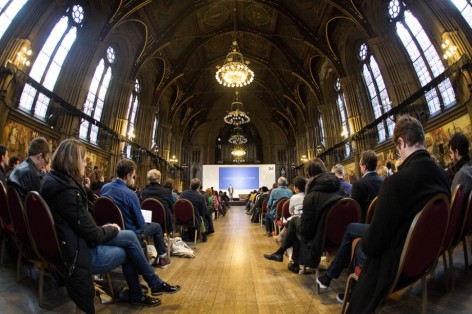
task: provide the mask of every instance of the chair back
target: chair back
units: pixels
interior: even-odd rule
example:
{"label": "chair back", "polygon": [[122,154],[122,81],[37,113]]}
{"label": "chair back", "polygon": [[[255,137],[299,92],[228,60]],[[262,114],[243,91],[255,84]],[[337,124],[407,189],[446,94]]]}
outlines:
{"label": "chair back", "polygon": [[24,214],[23,204],[16,189],[10,184],[8,187],[7,193],[8,207],[10,215],[11,220],[16,238],[25,246],[30,247],[30,242],[29,238],[25,219]]}
{"label": "chair back", "polygon": [[180,199],[176,201],[174,209],[174,220],[176,225],[181,225],[191,227],[196,227],[196,219],[193,204],[188,200],[184,199]]}
{"label": "chair back", "polygon": [[288,200],[286,201],[285,201],[282,207],[282,212],[281,217],[285,218],[286,219],[290,217],[291,215],[289,209],[290,201]]}
{"label": "chair back", "polygon": [[95,219],[96,223],[100,226],[104,225],[108,223],[114,223],[118,225],[122,230],[126,230],[123,217],[121,211],[111,198],[105,196],[101,196],[95,201],[94,210]]}
{"label": "chair back", "polygon": [[159,200],[151,198],[149,198],[144,200],[141,204],[141,208],[145,210],[148,210],[152,212],[152,222],[155,222],[160,224],[164,232],[168,233],[167,223],[166,210],[164,206]]}
{"label": "chair back", "polygon": [[325,251],[331,251],[337,249],[339,246],[347,226],[351,223],[360,222],[361,216],[361,208],[357,201],[349,197],[345,197],[334,203],[331,207],[326,217],[323,246]]}
{"label": "chair back", "polygon": [[268,200],[269,199],[265,198],[262,203],[262,213],[267,213],[268,211],[267,202],[268,204]]}
{"label": "chair back", "polygon": [[376,196],[371,202],[368,208],[365,221],[366,224],[370,224],[372,220],[375,211],[376,203],[377,205],[378,196]]}
{"label": "chair back", "polygon": [[275,219],[277,220],[281,218],[282,216],[282,211],[283,205],[287,202],[288,198],[282,198],[277,202],[276,207],[276,214]]}
{"label": "chair back", "polygon": [[7,193],[5,187],[1,181],[0,183],[0,225],[5,226],[6,226],[11,224],[11,220],[8,208]]}
{"label": "chair back", "polygon": [[443,244],[443,249],[446,250],[452,247],[454,243],[453,244],[456,234],[461,230],[457,230],[462,226],[460,223],[463,218],[463,212],[464,208],[463,203],[465,198],[462,187],[458,184],[454,189],[452,195],[450,206],[450,215],[449,222]]}
{"label": "chair back", "polygon": [[52,215],[48,206],[38,192],[33,191],[27,194],[24,211],[26,220],[26,224],[32,244],[33,249],[38,257],[43,260],[56,266],[62,266],[63,264],[60,246],[56,232]]}
{"label": "chair back", "polygon": [[449,199],[445,194],[441,193],[432,198],[414,218],[409,229],[402,251],[397,272],[396,278],[391,288],[390,293],[400,290],[412,284],[429,272],[433,268],[440,253],[442,244],[447,230],[450,217]]}

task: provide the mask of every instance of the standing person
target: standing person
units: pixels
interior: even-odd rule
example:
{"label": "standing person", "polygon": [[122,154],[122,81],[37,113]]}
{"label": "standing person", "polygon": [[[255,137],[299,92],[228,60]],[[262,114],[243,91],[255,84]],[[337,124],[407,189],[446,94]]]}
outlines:
{"label": "standing person", "polygon": [[116,168],[117,178],[113,181],[104,185],[101,190],[101,196],[106,196],[112,199],[118,207],[122,213],[126,229],[131,230],[140,236],[145,237],[153,236],[154,245],[158,254],[158,261],[152,263],[154,267],[164,268],[170,265],[170,259],[167,255],[166,249],[164,245],[163,234],[161,226],[157,223],[150,222],[150,223],[145,222],[141,209],[139,199],[136,193],[127,186],[134,186],[137,167],[133,160],[123,159],[117,163]]}
{"label": "standing person", "polygon": [[353,292],[348,309],[348,313],[370,313],[374,312],[388,293],[396,275],[398,263],[408,231],[415,216],[425,205],[430,199],[439,193],[444,193],[450,197],[450,189],[445,171],[437,166],[426,149],[424,143],[425,139],[422,125],[418,120],[408,115],[397,118],[393,136],[393,141],[403,161],[397,174],[388,177],[382,185],[379,194],[375,213],[371,223],[359,245],[366,257],[359,280]]}
{"label": "standing person", "polygon": [[233,197],[234,189],[232,185],[230,184],[228,187],[228,192],[230,201],[233,201]]}
{"label": "standing person", "polygon": [[459,183],[461,186],[464,194],[466,198],[467,198],[472,188],[472,167],[470,163],[469,150],[469,140],[462,132],[457,132],[453,134],[448,143],[451,161],[453,162],[451,169],[454,175],[451,186],[452,191]]}
{"label": "standing person", "polygon": [[371,202],[378,194],[381,185],[383,180],[376,171],[377,165],[377,157],[376,153],[372,150],[368,150],[361,153],[360,162],[360,167],[362,175],[361,179],[354,183],[352,185],[351,197],[357,201],[361,207],[361,221],[364,222],[365,220],[368,208]]}
{"label": "standing person", "polygon": [[39,191],[41,182],[41,179],[38,172],[44,167],[50,163],[50,156],[51,152],[50,147],[47,141],[44,137],[35,137],[30,143],[28,151],[28,157],[17,167],[11,173],[7,181],[13,185],[18,192],[20,198],[24,201],[27,193],[30,191]]}
{"label": "standing person", "polygon": [[9,163],[9,157],[8,148],[4,145],[0,145],[0,180],[3,184],[5,188],[6,186],[6,182],[7,176],[6,172],[7,170],[6,168]]}
{"label": "standing person", "polygon": [[160,304],[160,300],[143,295],[139,279],[140,273],[149,286],[153,297],[165,293],[174,293],[180,290],[180,286],[172,286],[162,281],[155,273],[148,263],[135,234],[128,230],[121,231],[117,224],[109,224],[98,227],[87,209],[87,199],[81,183],[85,173],[86,162],[85,157],[85,147],[78,141],[74,139],[66,139],[59,145],[52,158],[52,171],[45,175],[41,188],[41,194],[49,206],[54,219],[55,226],[61,245],[62,254],[65,264],[67,293],[80,309],[87,313],[95,313],[94,303],[95,291],[92,275],[107,272],[121,265],[123,273],[129,288],[129,302],[134,305],[143,306],[155,306]]}

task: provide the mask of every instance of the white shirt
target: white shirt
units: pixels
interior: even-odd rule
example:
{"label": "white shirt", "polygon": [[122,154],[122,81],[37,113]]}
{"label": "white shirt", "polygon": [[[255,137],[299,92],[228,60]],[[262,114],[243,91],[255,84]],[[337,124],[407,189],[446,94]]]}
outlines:
{"label": "white shirt", "polygon": [[290,215],[301,215],[303,210],[303,202],[305,195],[305,193],[303,192],[299,192],[301,193],[295,194],[290,198],[289,208],[289,212],[292,214]]}

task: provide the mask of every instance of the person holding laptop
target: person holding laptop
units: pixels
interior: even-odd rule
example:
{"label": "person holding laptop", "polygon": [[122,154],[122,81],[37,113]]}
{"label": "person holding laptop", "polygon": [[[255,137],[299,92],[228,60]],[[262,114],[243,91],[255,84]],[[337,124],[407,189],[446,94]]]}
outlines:
{"label": "person holding laptop", "polygon": [[145,222],[140,206],[139,198],[134,192],[126,186],[134,186],[137,166],[134,161],[127,159],[122,159],[117,163],[116,170],[117,178],[113,181],[104,185],[101,190],[100,195],[109,197],[118,206],[122,213],[126,229],[134,231],[139,237],[147,237],[152,236],[154,241],[154,245],[158,254],[158,258],[152,265],[155,267],[164,268],[170,265],[170,260],[167,254],[164,244],[163,234],[161,226],[157,223],[151,222]]}

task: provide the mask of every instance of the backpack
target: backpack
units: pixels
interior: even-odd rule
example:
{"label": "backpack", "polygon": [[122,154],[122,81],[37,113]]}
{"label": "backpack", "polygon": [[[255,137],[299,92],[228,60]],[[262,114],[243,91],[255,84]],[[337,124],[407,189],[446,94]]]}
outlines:
{"label": "backpack", "polygon": [[190,258],[195,258],[195,255],[193,250],[183,241],[181,237],[170,238],[171,245],[171,255]]}

